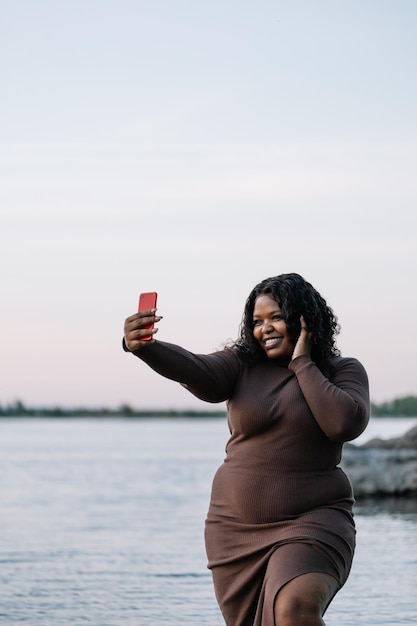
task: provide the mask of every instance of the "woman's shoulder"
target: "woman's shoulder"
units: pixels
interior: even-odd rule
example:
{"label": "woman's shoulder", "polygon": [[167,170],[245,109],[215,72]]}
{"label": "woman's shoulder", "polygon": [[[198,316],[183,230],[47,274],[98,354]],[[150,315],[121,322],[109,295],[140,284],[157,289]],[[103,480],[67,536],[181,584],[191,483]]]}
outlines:
{"label": "woman's shoulder", "polygon": [[330,364],[334,367],[346,365],[351,363],[352,364],[357,364],[362,365],[360,361],[355,357],[340,355],[332,355],[329,360]]}
{"label": "woman's shoulder", "polygon": [[334,355],[329,359],[330,368],[333,374],[343,371],[357,372],[361,374],[366,376],[366,371],[364,366],[358,358],[354,357],[339,355]]}

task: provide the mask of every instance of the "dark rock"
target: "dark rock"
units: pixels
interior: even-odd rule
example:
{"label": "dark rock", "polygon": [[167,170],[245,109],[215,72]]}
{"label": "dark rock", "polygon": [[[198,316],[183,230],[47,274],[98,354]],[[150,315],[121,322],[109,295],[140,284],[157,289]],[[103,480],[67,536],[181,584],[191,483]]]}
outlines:
{"label": "dark rock", "polygon": [[353,486],[355,497],[376,496],[408,496],[417,499],[417,427],[414,427],[401,437],[388,440],[374,439],[361,446],[357,446],[350,444],[345,444],[341,466],[349,477]]}
{"label": "dark rock", "polygon": [[379,438],[372,439],[361,446],[361,448],[396,449],[394,450],[405,449],[412,449],[417,450],[417,426],[415,426],[406,433],[401,437],[384,440]]}

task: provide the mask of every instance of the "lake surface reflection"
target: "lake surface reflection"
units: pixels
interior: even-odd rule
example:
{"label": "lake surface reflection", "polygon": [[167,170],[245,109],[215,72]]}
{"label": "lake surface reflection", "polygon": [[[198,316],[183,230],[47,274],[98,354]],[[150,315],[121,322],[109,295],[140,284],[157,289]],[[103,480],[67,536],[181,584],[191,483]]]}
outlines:
{"label": "lake surface reflection", "polygon": [[[223,419],[177,420],[56,420],[0,420],[0,472],[1,490],[0,547],[1,570],[0,623],[44,626],[91,623],[95,626],[155,626],[169,625],[222,626],[223,622],[215,601],[204,551],[203,528],[213,474],[221,462],[228,433]],[[363,500],[355,506],[358,537],[356,556],[350,578],[329,609],[326,619],[327,626],[383,626],[417,623],[417,603],[415,589],[417,577],[417,502],[389,498],[383,501]]]}

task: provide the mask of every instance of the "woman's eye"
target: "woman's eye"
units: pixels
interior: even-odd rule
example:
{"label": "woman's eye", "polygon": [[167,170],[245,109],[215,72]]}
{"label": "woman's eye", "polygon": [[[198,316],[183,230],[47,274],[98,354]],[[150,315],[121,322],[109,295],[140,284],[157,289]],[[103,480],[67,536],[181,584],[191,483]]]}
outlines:
{"label": "woman's eye", "polygon": [[258,326],[262,324],[262,321],[260,320],[253,320],[253,324],[254,328],[256,326]]}
{"label": "woman's eye", "polygon": [[283,316],[281,314],[277,314],[273,316],[273,320],[278,320],[278,321],[283,319]]}

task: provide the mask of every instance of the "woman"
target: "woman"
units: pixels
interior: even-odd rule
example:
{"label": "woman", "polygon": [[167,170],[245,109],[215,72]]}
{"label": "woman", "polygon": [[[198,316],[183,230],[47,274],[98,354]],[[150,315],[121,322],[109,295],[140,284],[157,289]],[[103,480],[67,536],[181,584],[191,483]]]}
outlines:
{"label": "woman", "polygon": [[208,565],[212,572],[216,595],[227,626],[318,626],[324,624],[322,617],[331,600],[348,578],[355,545],[355,530],[352,512],[353,498],[350,482],[339,466],[343,444],[362,433],[369,419],[369,397],[367,374],[357,359],[341,357],[334,340],[338,332],[337,319],[320,294],[298,274],[285,274],[264,280],[255,287],[247,299],[238,340],[231,346],[210,355],[197,355],[169,343],[142,340],[149,332],[145,326],[161,320],[154,309],[131,316],[125,322],[124,349],[133,353],[162,375],[181,383],[196,396],[208,402],[227,401],[230,436],[225,460],[215,475],[205,530]]}

